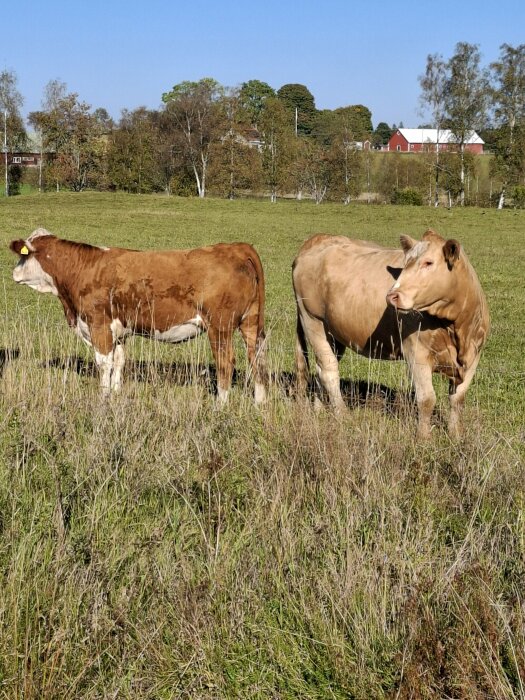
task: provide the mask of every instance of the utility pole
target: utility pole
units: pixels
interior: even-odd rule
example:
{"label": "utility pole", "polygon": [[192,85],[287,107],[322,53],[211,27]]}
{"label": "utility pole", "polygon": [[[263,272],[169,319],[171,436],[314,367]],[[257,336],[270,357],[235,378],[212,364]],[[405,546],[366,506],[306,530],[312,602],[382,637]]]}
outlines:
{"label": "utility pole", "polygon": [[9,196],[8,183],[8,160],[7,137],[7,109],[4,109],[4,141],[3,146],[4,154],[5,176],[5,197]]}

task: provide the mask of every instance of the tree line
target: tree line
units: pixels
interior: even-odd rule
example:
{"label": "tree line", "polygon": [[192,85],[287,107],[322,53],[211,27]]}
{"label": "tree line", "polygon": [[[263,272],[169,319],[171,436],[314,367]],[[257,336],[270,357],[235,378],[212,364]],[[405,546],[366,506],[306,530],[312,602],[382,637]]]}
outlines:
{"label": "tree line", "polygon": [[[438,54],[429,55],[420,81],[422,106],[431,119],[430,127],[451,130],[458,148],[455,153],[431,149],[408,160],[392,154],[381,161],[373,150],[387,143],[394,128],[382,121],[373,129],[371,112],[365,105],[350,105],[331,110],[317,110],[313,94],[302,84],[287,84],[276,90],[263,81],[251,80],[236,88],[226,88],[212,78],[178,83],[162,95],[162,108],[124,110],[116,123],[104,108],[93,109],[59,80],[50,81],[45,89],[40,110],[30,113],[27,120],[37,139],[43,158],[38,173],[7,165],[7,152],[23,151],[28,147],[26,130],[21,114],[22,99],[13,72],[0,72],[0,107],[4,116],[4,176],[7,193],[15,194],[23,176],[41,189],[95,189],[147,193],[164,191],[170,194],[204,196],[211,194],[232,198],[245,194],[266,195],[273,201],[284,195],[312,198],[318,203],[328,199],[347,203],[364,193],[379,195],[384,200],[414,203],[486,203],[469,185],[479,174],[479,161],[464,147],[472,130],[479,131],[494,154],[490,166],[490,195],[502,207],[508,198],[525,204],[525,46],[501,45],[499,59],[484,69],[477,46],[460,41],[448,61]],[[362,148],[367,140],[372,150]]]}

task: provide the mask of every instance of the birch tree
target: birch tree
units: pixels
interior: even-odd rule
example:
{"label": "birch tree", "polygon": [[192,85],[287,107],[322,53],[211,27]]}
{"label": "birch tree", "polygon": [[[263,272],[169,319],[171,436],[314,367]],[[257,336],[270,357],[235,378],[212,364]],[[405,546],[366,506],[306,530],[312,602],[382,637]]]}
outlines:
{"label": "birch tree", "polygon": [[15,73],[11,71],[5,70],[0,73],[0,104],[2,137],[2,149],[4,153],[4,157],[5,195],[8,196],[10,183],[9,177],[8,154],[19,149],[24,145],[26,138],[26,134],[20,112],[23,103],[23,99],[17,88],[17,77]]}
{"label": "birch tree", "polygon": [[437,133],[434,164],[434,206],[438,207],[439,201],[440,159],[440,151],[439,147],[440,139],[440,134],[442,130],[445,117],[447,77],[446,66],[442,56],[437,54],[427,55],[427,61],[425,73],[419,77],[421,89],[421,95],[420,99],[423,106],[428,108],[432,116],[433,125]]}
{"label": "birch tree", "polygon": [[180,136],[179,140],[181,151],[187,160],[194,175],[198,196],[203,199],[206,194],[206,182],[210,156],[210,150],[212,143],[218,139],[221,134],[221,115],[219,101],[225,92],[218,82],[211,78],[204,78],[196,82],[184,81],[174,86],[172,90],[163,94],[162,99],[166,106],[167,111],[174,121]]}
{"label": "birch tree", "polygon": [[459,42],[455,48],[455,53],[448,62],[446,67],[447,75],[445,87],[445,114],[450,129],[459,148],[460,164],[460,188],[459,195],[460,203],[463,207],[465,203],[465,146],[475,129],[480,129],[486,119],[486,114],[489,98],[489,87],[487,71],[481,68],[481,58],[478,46],[464,42]]}
{"label": "birch tree", "polygon": [[209,190],[233,200],[238,196],[240,190],[257,190],[261,183],[261,156],[258,149],[250,146],[246,137],[251,128],[252,120],[240,98],[240,90],[233,88],[227,88],[224,95],[220,101],[222,133],[219,139],[212,145],[208,180],[209,184]]}
{"label": "birch tree", "polygon": [[290,175],[289,167],[292,160],[293,146],[295,137],[288,110],[281,100],[277,98],[269,97],[265,102],[260,119],[260,129],[263,141],[262,153],[263,157],[263,174],[266,185],[269,189],[271,202],[276,202],[278,192],[283,191],[288,183]]}
{"label": "birch tree", "polygon": [[502,209],[504,205],[507,189],[510,184],[519,184],[523,182],[525,162],[525,44],[514,47],[504,43],[500,48],[500,59],[490,65],[493,79],[494,116],[497,128],[497,135],[495,161],[496,170],[503,180],[503,184],[498,203],[498,209]]}

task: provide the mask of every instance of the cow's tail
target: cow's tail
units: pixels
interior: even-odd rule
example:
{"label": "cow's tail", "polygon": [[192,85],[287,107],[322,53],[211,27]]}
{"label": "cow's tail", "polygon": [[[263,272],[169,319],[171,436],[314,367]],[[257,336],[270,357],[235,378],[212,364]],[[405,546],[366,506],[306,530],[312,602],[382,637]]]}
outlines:
{"label": "cow's tail", "polygon": [[250,246],[250,251],[248,259],[253,268],[255,274],[257,290],[257,329],[255,347],[255,364],[254,369],[256,382],[266,388],[268,385],[268,375],[266,363],[266,340],[264,324],[265,324],[265,281],[264,272],[260,258],[258,254],[254,248]]}
{"label": "cow's tail", "polygon": [[300,311],[298,304],[297,306],[296,344],[295,348],[296,368],[296,388],[298,396],[304,396],[306,392],[310,370],[309,371],[308,351],[307,342]]}

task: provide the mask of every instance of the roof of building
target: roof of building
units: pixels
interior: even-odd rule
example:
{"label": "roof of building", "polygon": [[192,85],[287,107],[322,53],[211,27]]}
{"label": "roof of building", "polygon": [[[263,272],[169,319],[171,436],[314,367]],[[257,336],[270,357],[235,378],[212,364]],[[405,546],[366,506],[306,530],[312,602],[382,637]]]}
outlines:
{"label": "roof of building", "polygon": [[[437,143],[438,137],[438,129],[416,128],[399,128],[398,130],[408,143]],[[457,137],[448,129],[439,130],[439,144],[453,143],[457,143]],[[465,141],[466,144],[484,144],[484,142],[474,130]]]}

